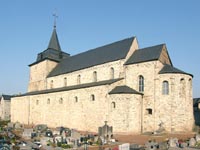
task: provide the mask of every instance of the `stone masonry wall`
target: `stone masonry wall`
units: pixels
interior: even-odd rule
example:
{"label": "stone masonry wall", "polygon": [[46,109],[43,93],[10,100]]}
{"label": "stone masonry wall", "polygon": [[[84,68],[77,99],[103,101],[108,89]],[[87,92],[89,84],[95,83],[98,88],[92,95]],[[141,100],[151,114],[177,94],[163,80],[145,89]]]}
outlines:
{"label": "stone masonry wall", "polygon": [[[53,77],[48,78],[47,81],[48,89],[51,89],[51,84],[53,80],[53,84],[54,82],[53,88],[57,88],[67,86],[76,85],[78,84],[77,80],[79,74],[80,76],[80,84],[89,83],[94,82],[94,77],[93,73],[96,72],[97,78],[96,82],[100,81],[107,80],[111,79],[111,68],[115,69],[114,70],[114,78],[119,78],[123,77],[123,65],[124,61],[123,60],[119,60],[119,61],[110,62],[105,64],[100,64],[102,65],[95,66],[77,71],[70,73],[65,74]],[[68,81],[65,81],[65,77],[66,79]],[[64,83],[67,82],[66,84]]]}
{"label": "stone masonry wall", "polygon": [[[129,132],[140,133],[140,125],[138,124],[140,121],[140,111],[138,111],[140,103],[140,95],[136,96],[132,95],[108,95],[108,87],[107,85],[101,86],[68,91],[30,96],[20,97],[12,99],[12,122],[18,121],[27,124],[39,124],[43,123],[48,125],[50,127],[65,126],[71,128],[75,128],[80,130],[97,132],[98,127],[103,125],[104,121],[108,121],[109,125],[113,126],[115,132]],[[114,101],[116,104],[116,108],[114,109],[111,108],[111,103]],[[94,101],[91,99],[91,95],[96,96]],[[20,108],[21,103],[24,103],[22,108]],[[28,100],[31,103],[27,103]],[[22,116],[22,112],[24,113]],[[77,99],[74,98],[77,97]]]}
{"label": "stone masonry wall", "polygon": [[[159,78],[157,86],[159,90],[160,91],[156,93],[156,101],[157,99],[156,107],[158,108],[158,112],[156,116],[157,120],[156,122],[159,122],[159,120],[163,122],[165,127],[169,131],[173,132],[178,131],[191,131],[194,123],[193,110],[192,88],[192,77],[188,75],[180,74],[162,74],[164,75],[159,75]],[[168,81],[169,83],[169,95],[163,95],[162,92],[162,82],[164,81]],[[184,79],[185,82],[183,88],[180,81]]]}
{"label": "stone masonry wall", "polygon": [[[42,123],[47,124],[51,127],[64,126],[81,130],[94,131],[106,121],[114,127],[114,132],[119,132],[138,133],[142,132],[155,131],[159,128],[159,124],[162,122],[164,127],[168,132],[183,131],[191,131],[194,122],[193,118],[192,101],[192,77],[184,74],[158,74],[164,65],[158,61],[154,61],[120,67],[123,63],[122,60],[110,63],[101,65],[101,67],[97,66],[86,69],[82,71],[67,74],[67,78],[72,79],[68,81],[71,85],[76,84],[74,80],[79,73],[83,78],[81,83],[92,82],[92,77],[93,71],[97,71],[97,81],[109,79],[109,70],[112,65],[115,71],[114,77],[124,77],[125,79],[110,85],[106,85],[61,92],[29,96],[17,97],[12,100],[12,104],[11,119],[13,122],[18,121],[27,124],[37,124]],[[123,94],[111,95],[107,94],[116,86],[121,85],[126,85],[138,91],[138,78],[141,74],[144,78],[144,89],[143,96],[139,95]],[[162,85],[163,81],[169,81],[169,95],[162,95]],[[63,84],[63,76],[61,76],[52,78],[58,87]],[[95,96],[95,100],[93,102],[91,94]],[[113,109],[114,102],[116,107]],[[181,92],[180,89],[184,89]]]}
{"label": "stone masonry wall", "polygon": [[29,79],[28,92],[34,91],[38,91],[47,89],[46,80],[46,78],[49,73],[57,64],[58,63],[53,61],[47,60],[45,60],[41,62],[30,67],[30,75]]}
{"label": "stone masonry wall", "polygon": [[2,100],[0,102],[0,118],[3,120],[10,120],[10,100],[4,100],[2,97]]}
{"label": "stone masonry wall", "polygon": [[[194,122],[193,117],[193,112],[192,107],[193,109],[192,98],[192,78],[190,75],[180,74],[159,74],[159,71],[163,68],[163,64],[158,61],[153,61],[149,62],[137,64],[126,66],[126,84],[134,89],[139,90],[138,83],[138,78],[141,74],[144,78],[144,94],[142,102],[143,108],[143,116],[142,120],[143,132],[154,131],[158,130],[160,123],[163,123],[164,127],[168,132],[181,131],[191,131]],[[169,95],[162,95],[162,85],[163,81],[168,81],[169,85]],[[181,85],[180,84],[182,78],[185,82],[183,86],[184,91],[181,97],[180,94]],[[149,111],[152,110],[152,113]]]}

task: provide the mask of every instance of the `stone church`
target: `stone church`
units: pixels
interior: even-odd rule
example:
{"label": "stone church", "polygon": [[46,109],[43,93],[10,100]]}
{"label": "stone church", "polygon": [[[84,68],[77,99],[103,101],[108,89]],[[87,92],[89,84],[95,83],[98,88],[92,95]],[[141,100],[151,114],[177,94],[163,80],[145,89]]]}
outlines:
{"label": "stone church", "polygon": [[137,38],[133,37],[125,39],[109,44],[86,51],[73,56],[61,50],[55,26],[47,49],[38,54],[36,61],[29,65],[30,69],[30,76],[27,93],[12,98],[11,105],[11,121],[26,124],[46,124],[50,127],[54,127],[63,126],[84,131],[98,131],[98,127],[103,125],[106,120],[109,125],[113,126],[113,133],[137,133],[152,132],[158,130],[161,123],[164,129],[168,132],[191,131],[194,123],[192,92],[192,75],[174,67],[170,58],[166,45],[162,44],[143,48],[139,48]]}

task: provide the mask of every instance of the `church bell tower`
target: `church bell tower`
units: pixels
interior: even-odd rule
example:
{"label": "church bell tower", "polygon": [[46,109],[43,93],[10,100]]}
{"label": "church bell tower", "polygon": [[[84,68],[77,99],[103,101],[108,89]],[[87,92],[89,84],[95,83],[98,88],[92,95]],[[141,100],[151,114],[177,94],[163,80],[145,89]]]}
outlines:
{"label": "church bell tower", "polygon": [[70,56],[69,54],[62,51],[60,46],[56,30],[56,26],[54,22],[54,28],[47,49],[37,55],[37,58],[35,62],[29,65],[30,69],[30,75],[29,79],[28,92],[46,90],[47,88],[47,77],[50,72],[56,67],[59,62],[66,58]]}

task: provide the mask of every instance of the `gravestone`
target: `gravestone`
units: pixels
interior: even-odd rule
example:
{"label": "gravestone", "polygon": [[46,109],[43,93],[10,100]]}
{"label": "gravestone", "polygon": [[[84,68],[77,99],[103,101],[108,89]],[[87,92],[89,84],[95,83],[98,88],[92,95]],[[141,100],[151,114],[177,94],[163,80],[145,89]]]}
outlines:
{"label": "gravestone", "polygon": [[181,148],[185,148],[188,147],[188,144],[184,142],[180,143],[179,147]]}
{"label": "gravestone", "polygon": [[14,123],[9,122],[8,125],[7,123],[8,128],[14,128]]}
{"label": "gravestone", "polygon": [[47,126],[46,124],[40,124],[36,125],[34,129],[36,132],[40,132],[41,133],[46,131],[48,127]]}
{"label": "gravestone", "polygon": [[139,147],[139,145],[137,144],[130,144],[130,149],[140,148]]}
{"label": "gravestone", "polygon": [[145,143],[145,148],[146,146],[145,150],[157,150],[159,147],[158,143],[154,141],[147,141],[149,142]]}
{"label": "gravestone", "polygon": [[165,132],[164,123],[162,121],[159,125],[159,128],[154,132],[152,133],[155,134],[163,134],[161,133]]}
{"label": "gravestone", "polygon": [[58,142],[62,142],[62,136],[56,136],[55,138],[55,142],[58,143]]}
{"label": "gravestone", "polygon": [[172,147],[177,147],[178,145],[178,139],[176,138],[170,138],[169,141],[169,146]]}
{"label": "gravestone", "polygon": [[22,129],[22,125],[18,122],[16,122],[14,127],[16,128],[14,129]]}
{"label": "gravestone", "polygon": [[113,127],[112,126],[108,126],[107,123],[107,121],[105,121],[105,125],[103,126],[98,128],[98,135],[103,138],[104,142],[105,141],[109,140],[110,142],[110,140],[113,136]]}
{"label": "gravestone", "polygon": [[53,138],[47,137],[43,137],[39,139],[41,140],[40,141],[41,145],[47,145],[48,144],[48,140],[49,141],[53,142]]}
{"label": "gravestone", "polygon": [[196,143],[196,142],[195,138],[191,138],[189,141],[189,147],[194,147]]}
{"label": "gravestone", "polygon": [[33,129],[24,129],[22,136],[26,138],[31,138],[32,137]]}
{"label": "gravestone", "polygon": [[71,131],[71,138],[78,139],[80,139],[81,135],[79,132],[73,129]]}
{"label": "gravestone", "polygon": [[197,143],[198,142],[200,141],[200,134],[196,134],[195,138]]}
{"label": "gravestone", "polygon": [[158,148],[161,150],[168,150],[169,146],[167,142],[162,142],[158,144]]}
{"label": "gravestone", "polygon": [[53,135],[60,135],[60,130],[59,130],[55,129],[57,130],[53,130]]}
{"label": "gravestone", "polygon": [[126,144],[119,145],[119,150],[130,150],[130,144],[128,143],[124,143]]}

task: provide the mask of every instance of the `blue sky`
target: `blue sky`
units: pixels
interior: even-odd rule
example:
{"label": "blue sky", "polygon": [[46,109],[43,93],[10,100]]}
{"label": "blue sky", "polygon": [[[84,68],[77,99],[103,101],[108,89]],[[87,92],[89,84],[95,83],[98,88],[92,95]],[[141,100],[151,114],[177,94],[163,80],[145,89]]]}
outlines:
{"label": "blue sky", "polygon": [[57,31],[62,50],[72,55],[110,43],[130,37],[136,36],[138,40],[140,48],[151,46],[163,43],[165,43],[174,66],[178,68],[194,75],[193,82],[193,97],[200,97],[200,70],[199,66],[200,46],[200,0],[168,0],[164,1],[158,0],[83,0],[34,0],[30,1],[26,0],[1,0],[0,7],[0,53],[0,67],[1,71],[0,80],[0,93],[9,94],[25,93],[27,89],[29,77],[29,69],[28,65],[34,62],[38,53],[46,49],[52,32],[54,19],[52,15],[55,10],[59,16],[57,20]]}

